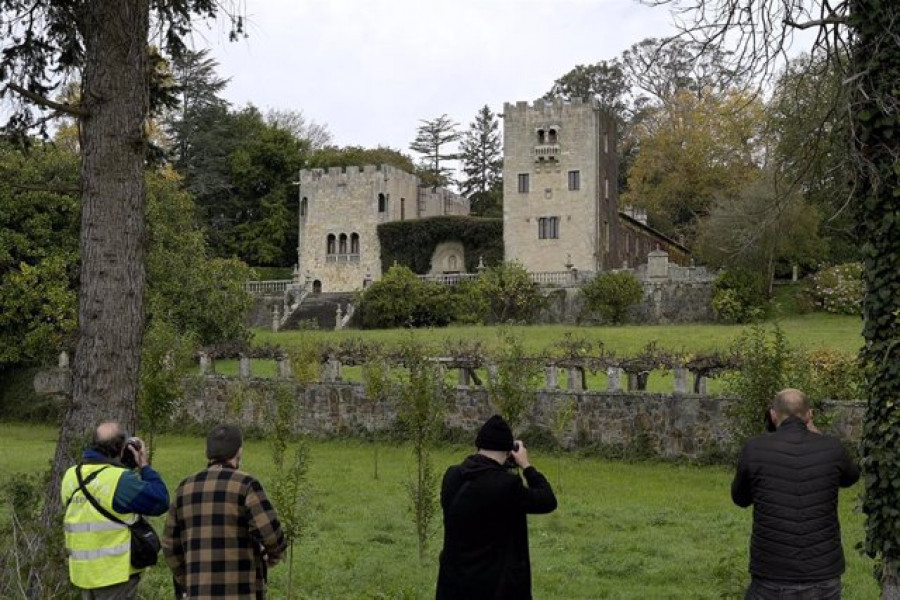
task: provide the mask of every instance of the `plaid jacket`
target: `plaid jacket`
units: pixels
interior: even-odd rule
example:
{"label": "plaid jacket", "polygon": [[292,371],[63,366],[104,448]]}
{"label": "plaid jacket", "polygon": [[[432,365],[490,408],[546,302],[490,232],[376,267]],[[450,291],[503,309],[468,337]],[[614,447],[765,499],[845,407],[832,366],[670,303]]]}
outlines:
{"label": "plaid jacket", "polygon": [[176,582],[191,600],[212,599],[256,600],[265,598],[265,570],[280,560],[286,548],[285,539],[275,511],[258,481],[248,474],[225,466],[215,465],[182,481],[177,490],[167,517],[162,543],[165,559],[172,571]]}

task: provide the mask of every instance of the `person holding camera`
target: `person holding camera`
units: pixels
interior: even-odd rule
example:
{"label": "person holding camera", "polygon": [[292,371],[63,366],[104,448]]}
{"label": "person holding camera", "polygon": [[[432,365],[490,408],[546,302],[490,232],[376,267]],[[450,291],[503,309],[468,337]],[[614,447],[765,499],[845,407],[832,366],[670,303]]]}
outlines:
{"label": "person holding camera", "polygon": [[275,510],[257,479],[240,469],[243,454],[241,429],[235,425],[221,425],[214,428],[207,437],[206,454],[208,461],[206,469],[183,480],[178,486],[166,523],[162,543],[165,559],[173,573],[176,597],[194,600],[265,599],[267,570],[281,560],[287,547],[284,533]]}
{"label": "person holding camera", "polygon": [[837,509],[839,488],[852,486],[859,479],[860,471],[840,442],[834,437],[822,434],[813,424],[809,401],[800,390],[788,388],[776,393],[768,414],[775,432],[750,439],[742,450],[731,490],[732,500],[740,507],[753,506],[753,526],[750,547],[750,565],[751,582],[744,600],[794,599],[837,600],[841,598],[841,577],[845,567]]}
{"label": "person holding camera", "polygon": [[[168,509],[169,497],[165,483],[149,463],[147,446],[138,438],[130,438],[116,421],[104,421],[95,429],[91,447],[84,452],[80,463],[68,469],[62,479],[61,498],[65,511],[63,523],[71,582],[81,590],[83,600],[131,600],[136,598],[141,569],[134,568],[131,563],[131,532],[127,524],[137,521],[139,515],[162,515]],[[104,510],[122,522],[116,522],[103,515]]]}
{"label": "person holding camera", "polygon": [[[547,479],[531,465],[526,448],[521,441],[515,441],[509,425],[498,415],[493,415],[481,428],[476,438],[477,452],[464,460],[462,464],[449,468],[444,476],[441,493],[444,524],[444,544],[441,554],[436,596],[437,600],[531,600],[531,576],[526,515],[550,513],[557,508],[557,500]],[[527,486],[523,482],[515,468],[520,468]]]}

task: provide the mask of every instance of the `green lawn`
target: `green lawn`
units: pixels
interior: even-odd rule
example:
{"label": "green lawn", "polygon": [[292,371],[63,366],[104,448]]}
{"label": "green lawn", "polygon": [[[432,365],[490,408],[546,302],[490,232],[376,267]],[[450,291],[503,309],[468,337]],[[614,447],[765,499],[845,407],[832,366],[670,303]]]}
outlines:
{"label": "green lawn", "polygon": [[[568,333],[595,343],[601,340],[607,349],[623,355],[637,352],[651,341],[657,341],[662,348],[678,351],[699,352],[727,348],[746,327],[737,325],[700,324],[677,325],[576,326],[554,325],[508,326],[522,341],[528,352],[537,354],[559,341]],[[392,345],[399,344],[410,337],[428,343],[463,340],[478,341],[489,347],[497,343],[497,327],[483,326],[451,326],[446,328],[426,329],[357,330],[327,331],[321,330],[272,332],[265,329],[254,329],[254,344],[268,343],[288,348],[298,345],[305,339],[336,343],[343,339],[356,337],[368,341]],[[831,348],[855,354],[862,345],[861,318],[821,313],[783,317],[778,322],[791,343],[806,349]]]}
{"label": "green lawn", "polygon": [[[630,464],[567,455],[561,460],[563,485],[558,485],[556,457],[533,451],[532,460],[556,484],[561,507],[554,514],[529,518],[535,598],[549,599],[596,599],[733,598],[744,584],[751,512],[734,507],[729,500],[730,471],[722,468],[650,463]],[[311,443],[311,528],[294,553],[295,599],[421,599],[433,597],[441,532],[437,530],[424,565],[418,560],[413,527],[404,486],[414,468],[408,446],[381,446],[379,480],[373,478],[371,446],[354,440]],[[0,424],[0,480],[20,471],[33,472],[47,467],[57,435],[51,428]],[[871,574],[872,564],[852,548],[863,536],[863,516],[853,511],[859,486],[841,494],[841,515],[848,566],[845,578],[845,599],[870,599],[879,596]],[[164,435],[157,444],[155,463],[171,489],[185,476],[203,466],[203,439]],[[258,475],[264,484],[273,477],[268,447],[262,442],[248,442],[245,449],[245,469]],[[171,598],[166,570],[157,566],[142,584],[144,598]],[[441,448],[435,455],[435,466],[440,471],[461,459],[469,448]],[[270,599],[286,598],[287,564],[273,570]]]}

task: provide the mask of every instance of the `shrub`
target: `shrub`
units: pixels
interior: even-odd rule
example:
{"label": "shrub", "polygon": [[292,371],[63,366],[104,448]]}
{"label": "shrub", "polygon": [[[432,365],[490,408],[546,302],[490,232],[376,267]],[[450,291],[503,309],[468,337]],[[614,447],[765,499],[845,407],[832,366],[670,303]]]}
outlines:
{"label": "shrub", "polygon": [[529,322],[544,304],[544,298],[524,267],[519,262],[506,262],[487,269],[480,275],[474,286],[475,292],[480,298],[479,302],[483,310],[482,321],[486,323]]}
{"label": "shrub", "polygon": [[840,265],[824,268],[810,278],[808,288],[808,292],[815,306],[827,312],[839,314],[856,315],[861,314],[861,306],[864,289],[862,278],[862,265],[858,263],[846,263]]}
{"label": "shrub", "polygon": [[359,313],[361,326],[365,328],[379,328],[441,326],[447,325],[453,318],[454,307],[450,292],[446,286],[423,281],[405,266],[394,266],[378,281],[372,284],[361,296]]}
{"label": "shrub", "polygon": [[607,272],[599,274],[583,287],[581,292],[585,299],[585,306],[592,312],[599,312],[604,321],[612,323],[623,323],[627,321],[629,308],[643,300],[643,288],[631,272],[625,271],[617,272]]}
{"label": "shrub", "polygon": [[762,316],[765,299],[763,292],[764,284],[762,276],[757,273],[743,269],[736,269],[722,272],[714,283],[712,304],[714,312],[720,320],[730,323],[748,323]]}

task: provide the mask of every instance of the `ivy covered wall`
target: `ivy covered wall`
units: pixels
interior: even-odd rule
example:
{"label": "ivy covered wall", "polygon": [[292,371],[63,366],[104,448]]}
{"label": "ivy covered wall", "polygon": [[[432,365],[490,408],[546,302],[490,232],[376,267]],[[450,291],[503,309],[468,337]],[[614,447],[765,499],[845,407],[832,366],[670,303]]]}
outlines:
{"label": "ivy covered wall", "polygon": [[475,273],[480,256],[487,267],[503,262],[503,219],[482,218],[469,216],[439,216],[425,219],[388,222],[378,226],[378,235],[381,248],[382,269],[384,273],[395,263],[406,266],[419,275],[429,272],[431,258],[438,244],[445,242],[458,241],[465,247],[465,271]]}

